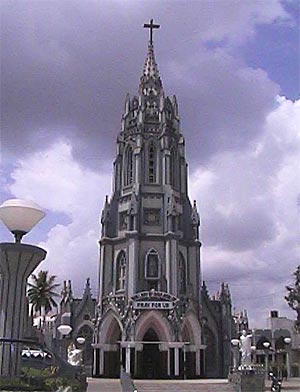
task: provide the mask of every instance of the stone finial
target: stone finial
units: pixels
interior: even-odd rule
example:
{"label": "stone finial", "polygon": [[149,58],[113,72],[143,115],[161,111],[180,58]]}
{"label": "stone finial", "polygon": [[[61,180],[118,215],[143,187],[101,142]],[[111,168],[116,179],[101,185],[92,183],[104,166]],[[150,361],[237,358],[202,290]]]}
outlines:
{"label": "stone finial", "polygon": [[177,99],[175,95],[173,95],[172,101],[174,113],[177,118],[179,116],[178,105]]}
{"label": "stone finial", "polygon": [[129,93],[127,93],[125,99],[125,113],[123,114],[127,115],[129,113],[130,109],[130,97]]}
{"label": "stone finial", "polygon": [[192,220],[192,225],[195,226],[199,226],[200,224],[200,219],[199,214],[197,209],[196,200],[194,200],[193,205],[191,218]]}
{"label": "stone finial", "polygon": [[109,216],[110,208],[110,204],[108,200],[108,195],[106,195],[104,207],[102,211],[101,218],[101,224],[106,224],[108,220]]}
{"label": "stone finial", "polygon": [[91,293],[90,283],[90,279],[89,276],[86,280],[85,288],[84,291],[84,295],[90,295]]}

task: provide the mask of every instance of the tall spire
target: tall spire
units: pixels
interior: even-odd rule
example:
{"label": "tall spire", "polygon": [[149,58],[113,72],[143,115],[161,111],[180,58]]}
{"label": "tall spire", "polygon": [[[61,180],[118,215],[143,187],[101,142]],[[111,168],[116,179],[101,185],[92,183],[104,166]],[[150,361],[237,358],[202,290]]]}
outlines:
{"label": "tall spire", "polygon": [[143,76],[148,77],[152,77],[156,79],[160,78],[159,77],[159,74],[158,67],[155,60],[153,44],[149,43],[148,47],[148,51],[143,71]]}
{"label": "tall spire", "polygon": [[155,60],[153,41],[153,29],[157,29],[161,26],[153,23],[153,19],[151,18],[150,23],[144,24],[144,28],[149,28],[150,34],[147,54],[143,71],[143,74],[141,78],[141,84],[140,86],[145,95],[148,95],[150,90],[143,91],[145,87],[155,88],[159,90],[162,88],[162,83],[160,78],[157,64]]}

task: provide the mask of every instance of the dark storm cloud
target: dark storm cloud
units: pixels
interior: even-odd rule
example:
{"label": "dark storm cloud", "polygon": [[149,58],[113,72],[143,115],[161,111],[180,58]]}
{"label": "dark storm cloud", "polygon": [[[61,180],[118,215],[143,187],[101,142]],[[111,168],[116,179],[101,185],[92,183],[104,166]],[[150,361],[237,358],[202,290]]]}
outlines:
{"label": "dark storm cloud", "polygon": [[[126,46],[120,28],[110,29],[110,15],[102,12],[101,3],[87,3],[88,7],[83,4],[79,7],[77,3],[63,2],[59,3],[53,2],[6,2],[2,14],[3,22],[2,76],[3,112],[3,143],[8,151],[26,152],[45,147],[56,137],[67,137],[74,143],[75,153],[79,154],[83,162],[96,160],[107,151],[108,156],[112,156],[114,139],[110,135],[117,132],[119,128],[123,96],[126,91],[126,81],[133,73],[127,69],[137,69],[127,64],[133,63],[133,53]],[[100,145],[110,143],[111,150],[99,151]],[[122,20],[124,31],[127,20]],[[126,57],[127,66],[122,69]],[[141,55],[140,68],[143,60]],[[17,138],[18,145],[14,144]]]}
{"label": "dark storm cloud", "polygon": [[206,223],[203,227],[203,237],[208,240],[204,244],[207,246],[218,244],[220,246],[236,251],[241,251],[249,249],[254,249],[266,241],[273,239],[276,234],[276,226],[271,213],[264,208],[267,206],[260,206],[257,208],[250,208],[241,211],[235,214],[233,213],[226,217],[223,215],[217,213],[213,213],[213,220],[205,222]]}
{"label": "dark storm cloud", "polygon": [[[153,2],[73,1],[46,1],[40,2],[26,1],[3,1],[2,6],[2,147],[4,152],[11,157],[47,147],[54,138],[66,138],[72,141],[74,155],[84,164],[98,169],[102,159],[111,159],[114,152],[114,142],[119,129],[125,93],[136,94],[146,52],[147,32],[142,29],[142,24],[151,16],[156,16],[163,27],[155,38],[157,58],[167,93],[179,95],[185,135],[189,137],[191,147],[201,136],[199,147],[203,161],[222,148],[239,148],[256,135],[258,123],[270,108],[269,98],[277,92],[276,88],[263,73],[252,83],[250,79],[255,77],[254,71],[241,71],[232,59],[226,60],[220,54],[206,53],[200,38],[211,40],[235,40],[238,34],[240,40],[254,33],[250,16],[257,5],[245,7],[242,3],[237,7],[235,2],[219,7],[211,7],[209,2],[194,2],[190,8],[183,2]],[[187,71],[178,79],[170,73],[169,64],[171,60],[173,64],[188,63]],[[243,26],[231,15],[230,8],[243,20],[249,22]],[[271,18],[268,6],[264,6],[267,20]],[[191,52],[198,54],[190,65]],[[193,78],[193,88],[184,78]],[[210,21],[212,17],[217,24],[213,29]],[[196,152],[191,149],[190,154],[194,157]],[[277,9],[279,16],[283,10]]]}
{"label": "dark storm cloud", "polygon": [[232,150],[237,151],[244,148],[262,132],[262,125],[266,116],[275,106],[274,97],[279,91],[279,87],[267,78],[267,74],[261,70],[255,70],[245,67],[232,57],[221,50],[217,50],[213,53],[202,52],[185,63],[169,66],[174,69],[172,84],[179,93],[180,97],[182,120],[190,154],[192,158],[200,157],[202,164],[214,154],[221,151]]}

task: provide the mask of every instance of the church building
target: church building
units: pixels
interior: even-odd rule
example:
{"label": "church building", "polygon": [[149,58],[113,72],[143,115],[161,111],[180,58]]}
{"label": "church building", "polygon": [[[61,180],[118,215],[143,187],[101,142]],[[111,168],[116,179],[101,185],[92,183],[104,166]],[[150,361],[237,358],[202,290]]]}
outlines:
{"label": "church building", "polygon": [[222,377],[227,376],[231,358],[230,341],[234,326],[231,310],[231,301],[228,285],[222,284],[218,297],[210,298],[201,276],[199,227],[200,220],[196,202],[191,203],[188,196],[188,174],[185,156],[185,141],[181,131],[177,98],[166,96],[155,58],[153,42],[153,29],[158,28],[152,21],[144,26],[150,29],[148,49],[137,96],[126,96],[124,112],[120,131],[117,138],[117,148],[114,166],[113,191],[111,197],[106,199],[101,217],[102,231],[100,242],[99,293],[94,342],[93,377],[119,377],[121,366],[135,378],[175,378]]}

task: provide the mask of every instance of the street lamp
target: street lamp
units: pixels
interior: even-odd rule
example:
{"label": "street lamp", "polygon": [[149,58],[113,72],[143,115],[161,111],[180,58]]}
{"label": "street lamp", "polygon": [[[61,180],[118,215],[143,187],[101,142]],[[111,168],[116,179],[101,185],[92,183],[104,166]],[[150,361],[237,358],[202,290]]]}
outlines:
{"label": "street lamp", "polygon": [[14,235],[16,243],[20,243],[23,236],[29,232],[45,215],[45,213],[35,202],[19,199],[11,199],[4,202],[0,207],[0,218],[4,224]]}
{"label": "street lamp", "polygon": [[[21,243],[21,238],[31,230],[45,215],[43,211],[36,203],[18,199],[12,199],[4,202],[0,207],[0,219],[4,224],[15,236],[15,243],[0,243],[0,291],[1,295],[0,302],[0,312],[1,316],[0,329],[0,337],[2,340],[2,345],[0,345],[0,377],[9,377],[18,376],[20,372],[20,349],[19,345],[24,333],[24,318],[26,321],[26,309],[25,305],[26,287],[28,277],[46,256],[46,251],[38,247]],[[4,342],[9,342],[9,345],[4,345]]]}
{"label": "street lamp", "polygon": [[85,357],[85,350],[84,352],[85,347],[83,345],[85,344],[86,340],[84,337],[80,336],[76,338],[76,342],[81,346],[81,361],[83,365],[87,364],[84,362],[86,362]]}
{"label": "street lamp", "polygon": [[233,339],[232,338],[231,343],[233,347],[233,366],[234,370],[236,370],[238,366],[238,353],[239,353],[238,349],[239,343],[239,339]]}
{"label": "street lamp", "polygon": [[[62,351],[61,349],[61,354],[64,359],[67,359],[67,353],[66,340],[67,334],[68,336],[71,332],[73,328],[69,325],[65,324],[61,324],[61,325],[57,327],[57,329],[63,337],[62,339],[63,341],[62,347],[63,345],[63,349]],[[63,354],[62,352],[63,351]]]}
{"label": "street lamp", "polygon": [[290,368],[290,364],[289,351],[290,347],[291,339],[290,337],[286,337],[285,339],[284,337],[284,342],[287,347],[286,354],[286,362],[287,374],[287,378],[290,378],[291,369]]}
{"label": "street lamp", "polygon": [[83,345],[85,342],[85,338],[83,337],[77,337],[76,340],[78,344]]}
{"label": "street lamp", "polygon": [[263,345],[265,349],[265,366],[266,378],[268,378],[269,359],[269,354],[270,342],[266,341],[262,343],[264,344]]}
{"label": "street lamp", "polygon": [[63,324],[59,326],[58,325],[57,329],[63,336],[67,336],[72,330],[72,327],[69,325],[65,325]]}

